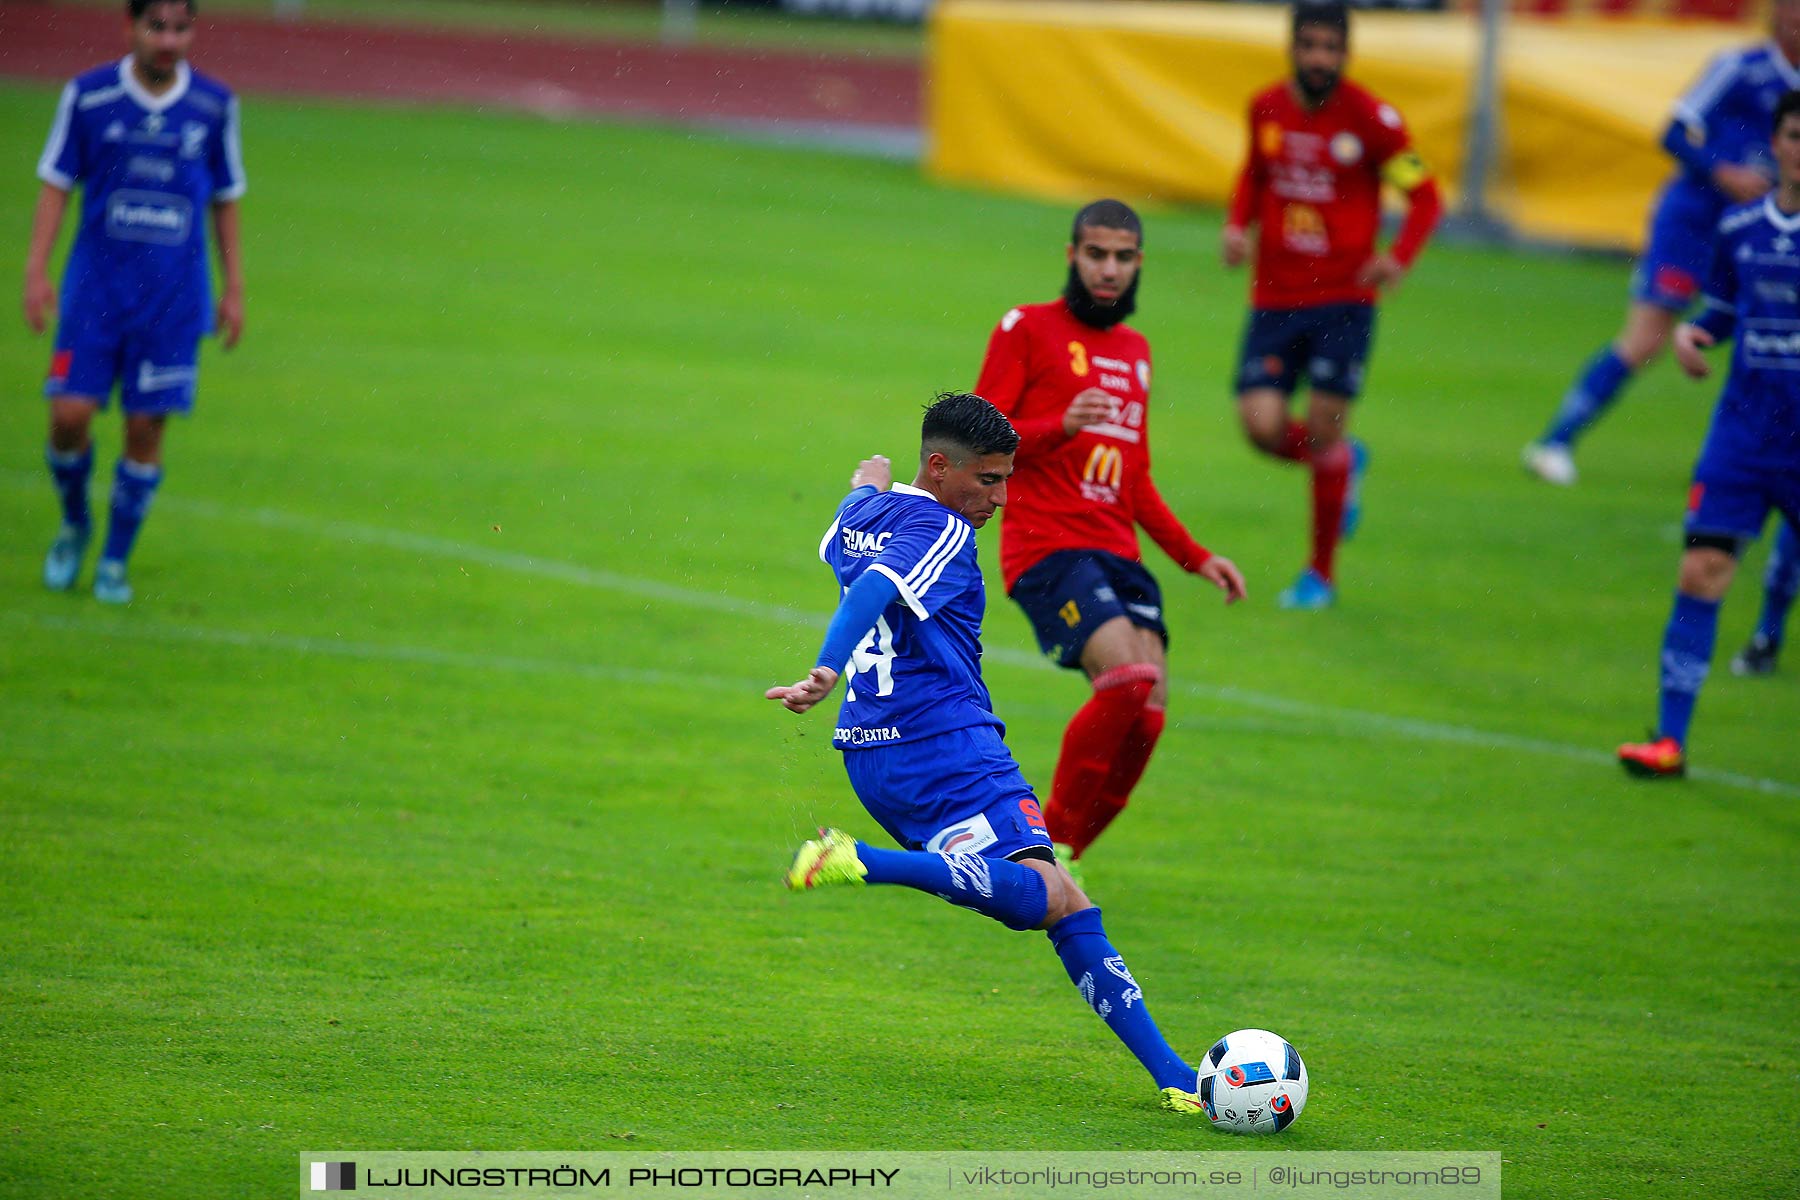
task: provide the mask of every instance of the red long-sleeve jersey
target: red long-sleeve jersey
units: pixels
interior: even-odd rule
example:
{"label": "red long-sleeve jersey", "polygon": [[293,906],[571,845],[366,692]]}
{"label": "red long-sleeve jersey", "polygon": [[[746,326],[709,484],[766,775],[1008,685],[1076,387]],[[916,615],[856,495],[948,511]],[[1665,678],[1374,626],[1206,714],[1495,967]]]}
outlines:
{"label": "red long-sleeve jersey", "polygon": [[[1161,497],[1151,476],[1148,419],[1150,348],[1144,336],[1122,324],[1103,330],[1083,323],[1059,300],[1009,310],[992,333],[975,391],[1009,417],[1021,437],[1001,524],[1000,559],[1005,588],[1010,593],[1021,574],[1053,552],[1072,549],[1102,550],[1136,562],[1141,558],[1135,526],[1141,526],[1184,570],[1197,571],[1212,555],[1192,538]],[[1114,401],[1110,419],[1067,436],[1062,417],[1074,398],[1088,387],[1104,389]]]}
{"label": "red long-sleeve jersey", "polygon": [[1305,107],[1285,80],[1254,97],[1249,108],[1250,151],[1234,192],[1228,222],[1241,228],[1260,224],[1251,301],[1255,308],[1300,308],[1339,303],[1374,303],[1377,291],[1358,282],[1358,273],[1374,254],[1384,181],[1409,196],[1407,217],[1389,252],[1404,266],[1410,266],[1438,222],[1442,207],[1438,189],[1411,146],[1403,118],[1394,107],[1347,80],[1341,80],[1318,110]]}

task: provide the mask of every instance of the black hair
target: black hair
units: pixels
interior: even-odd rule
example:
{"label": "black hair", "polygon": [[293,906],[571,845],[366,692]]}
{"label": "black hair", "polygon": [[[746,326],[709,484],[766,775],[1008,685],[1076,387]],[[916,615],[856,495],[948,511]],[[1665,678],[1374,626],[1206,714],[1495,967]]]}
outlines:
{"label": "black hair", "polygon": [[1787,116],[1800,114],[1800,90],[1789,90],[1781,96],[1775,108],[1773,116],[1772,130],[1778,132],[1783,121]]}
{"label": "black hair", "polygon": [[1349,32],[1349,13],[1347,5],[1340,0],[1298,0],[1294,7],[1292,15],[1292,34],[1297,38],[1303,26],[1316,25],[1335,30],[1348,42]]}
{"label": "black hair", "polygon": [[987,400],[975,394],[948,392],[938,393],[933,403],[925,409],[921,432],[922,455],[935,451],[945,453],[953,462],[999,454],[1012,454],[1019,445],[1019,435],[1005,416]]}
{"label": "black hair", "polygon": [[[126,8],[128,17],[133,21],[141,18],[150,6],[155,3],[162,2],[162,0],[127,0]],[[190,17],[197,15],[198,9],[196,0],[173,0],[184,4]]]}
{"label": "black hair", "polygon": [[1122,230],[1135,234],[1142,244],[1143,232],[1140,218],[1130,206],[1116,199],[1100,199],[1087,204],[1075,215],[1071,231],[1071,243],[1079,246],[1082,228],[1099,227]]}

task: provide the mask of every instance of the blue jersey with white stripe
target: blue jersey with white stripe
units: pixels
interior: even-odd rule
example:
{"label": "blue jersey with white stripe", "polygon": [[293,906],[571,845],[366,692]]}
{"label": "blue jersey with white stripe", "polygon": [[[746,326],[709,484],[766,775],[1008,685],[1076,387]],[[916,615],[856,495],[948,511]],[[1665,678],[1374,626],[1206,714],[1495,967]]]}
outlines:
{"label": "blue jersey with white stripe", "polygon": [[1736,337],[1731,366],[1700,458],[1704,465],[1726,464],[1755,471],[1800,472],[1800,213],[1783,213],[1772,196],[1730,210],[1719,224],[1711,279],[1706,289],[1705,310],[1695,322],[1718,337]]}
{"label": "blue jersey with white stripe", "polygon": [[65,85],[38,172],[40,179],[65,190],[83,189],[79,225],[64,277],[63,309],[103,310],[124,327],[164,327],[193,322],[205,329],[212,314],[205,225],[211,203],[238,199],[246,189],[239,145],[237,101],[226,87],[181,63],[171,86],[162,95],[152,95],[134,78],[130,57],[90,71]]}
{"label": "blue jersey with white stripe", "polygon": [[1773,181],[1775,171],[1770,151],[1773,111],[1784,92],[1800,87],[1800,68],[1790,64],[1772,41],[1724,52],[1713,59],[1697,82],[1677,101],[1664,146],[1680,161],[1683,170],[1666,191],[1660,207],[1689,214],[1694,229],[1711,226],[1731,201],[1711,179],[1711,170],[1722,163],[1754,168]]}
{"label": "blue jersey with white stripe", "polygon": [[844,750],[911,741],[977,725],[1001,726],[981,674],[981,624],[985,611],[985,589],[977,558],[974,526],[921,489],[898,483],[888,492],[864,486],[851,492],[841,504],[819,551],[845,591],[866,571],[879,571],[897,584],[899,596],[857,646],[845,671],[846,692],[833,742]]}

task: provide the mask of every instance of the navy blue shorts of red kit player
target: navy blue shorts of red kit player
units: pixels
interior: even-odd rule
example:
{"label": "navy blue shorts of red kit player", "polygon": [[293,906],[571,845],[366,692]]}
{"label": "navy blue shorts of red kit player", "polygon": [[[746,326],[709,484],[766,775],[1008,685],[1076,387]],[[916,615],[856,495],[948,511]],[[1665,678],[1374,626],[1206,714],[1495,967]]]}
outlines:
{"label": "navy blue shorts of red kit player", "polygon": [[1051,554],[1026,571],[1016,582],[1010,597],[1022,607],[1031,622],[1042,652],[1063,667],[1078,668],[1082,651],[1096,629],[1115,617],[1124,616],[1133,624],[1156,632],[1167,646],[1168,638],[1159,585],[1142,564],[1103,551],[1067,550]]}
{"label": "navy blue shorts of red kit player", "polygon": [[1369,303],[1343,303],[1291,309],[1252,309],[1240,353],[1237,390],[1273,389],[1291,395],[1304,375],[1314,389],[1353,399],[1360,394],[1374,332],[1375,308]]}

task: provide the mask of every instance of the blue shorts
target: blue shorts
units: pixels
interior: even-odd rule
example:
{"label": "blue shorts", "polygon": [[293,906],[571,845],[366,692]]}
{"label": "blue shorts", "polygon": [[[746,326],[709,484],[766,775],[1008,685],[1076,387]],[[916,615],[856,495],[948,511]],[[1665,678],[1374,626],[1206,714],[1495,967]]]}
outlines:
{"label": "blue shorts", "polygon": [[1355,399],[1360,393],[1374,332],[1375,308],[1371,304],[1346,303],[1294,309],[1252,309],[1240,353],[1237,392],[1270,388],[1292,395],[1304,374],[1315,390]]}
{"label": "blue shorts", "polygon": [[1115,617],[1124,616],[1135,625],[1158,633],[1166,647],[1168,640],[1159,585],[1143,565],[1103,551],[1069,550],[1054,552],[1026,571],[1017,581],[1010,595],[1030,619],[1042,652],[1065,668],[1079,668],[1083,647],[1099,627]]}
{"label": "blue shorts", "polygon": [[125,330],[66,310],[64,320],[59,324],[53,357],[44,390],[47,399],[68,395],[94,398],[104,410],[116,384],[119,388],[122,410],[134,414],[188,413],[193,409],[197,379],[198,346],[205,326],[189,322]]}
{"label": "blue shorts", "polygon": [[897,843],[909,850],[972,853],[991,858],[1011,858],[1025,851],[1050,852],[1051,842],[1038,801],[995,727],[983,724],[913,741],[845,751],[842,756],[852,786],[865,808]]}
{"label": "blue shorts", "polygon": [[1790,524],[1800,525],[1800,475],[1792,471],[1734,469],[1728,464],[1701,462],[1690,490],[1684,527],[1689,539],[1702,539],[1738,554],[1761,534],[1771,511],[1781,512]]}
{"label": "blue shorts", "polygon": [[1677,178],[1660,193],[1650,218],[1646,250],[1634,268],[1630,293],[1633,300],[1649,303],[1678,314],[1687,310],[1697,298],[1710,273],[1714,233],[1722,209],[1719,200],[1689,181]]}

